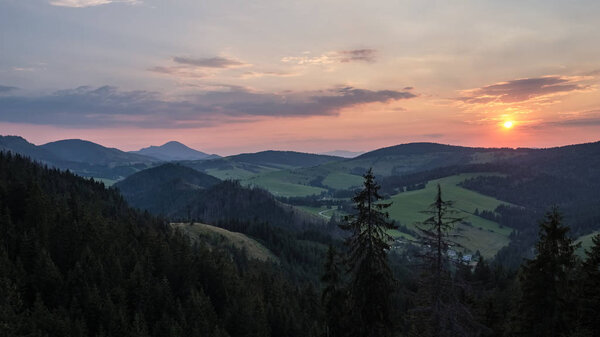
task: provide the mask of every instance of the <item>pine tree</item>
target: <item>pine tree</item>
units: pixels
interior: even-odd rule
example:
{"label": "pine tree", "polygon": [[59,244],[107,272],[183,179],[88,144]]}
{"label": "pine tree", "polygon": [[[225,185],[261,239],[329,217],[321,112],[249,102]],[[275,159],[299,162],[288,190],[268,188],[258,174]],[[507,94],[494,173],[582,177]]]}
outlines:
{"label": "pine tree", "polygon": [[353,325],[348,327],[347,335],[354,335],[363,337],[376,336],[384,337],[392,335],[393,327],[391,316],[391,294],[394,290],[395,282],[388,263],[388,252],[392,238],[386,231],[395,228],[389,219],[389,214],[383,211],[392,204],[379,202],[382,198],[378,191],[380,187],[375,181],[371,168],[364,176],[364,188],[355,195],[352,199],[355,205],[356,214],[346,217],[340,228],[350,232],[350,236],[345,242],[349,250],[348,257],[345,262],[350,274],[349,294],[350,308],[350,321]]}
{"label": "pine tree", "polygon": [[578,278],[578,295],[577,326],[576,331],[583,336],[600,336],[600,322],[598,315],[600,308],[600,234],[596,234],[592,239],[593,245],[590,250],[586,250],[586,258],[581,267]]}
{"label": "pine tree", "polygon": [[419,286],[415,301],[416,307],[413,311],[413,324],[411,328],[411,334],[417,336],[468,336],[473,335],[480,330],[480,326],[476,324],[468,308],[460,302],[459,293],[466,286],[452,274],[453,264],[459,267],[460,261],[451,259],[448,254],[451,249],[455,249],[461,246],[455,241],[456,234],[452,234],[455,225],[463,220],[452,207],[453,202],[443,200],[440,184],[438,185],[435,200],[423,213],[430,216],[418,226],[417,241],[421,248],[420,252],[417,256],[421,262],[421,273],[419,279]]}
{"label": "pine tree", "polygon": [[518,305],[516,330],[513,334],[527,336],[543,336],[547,337],[562,336],[572,331],[573,327],[574,317],[570,317],[574,311],[574,282],[572,274],[577,262],[574,252],[577,247],[567,235],[569,228],[562,225],[562,216],[557,207],[553,207],[540,223],[539,240],[536,244],[537,254],[534,259],[525,261],[519,278],[522,294]]}
{"label": "pine tree", "polygon": [[329,337],[343,336],[344,322],[346,307],[346,295],[343,283],[340,265],[338,259],[338,254],[334,247],[330,244],[327,254],[327,259],[324,267],[325,271],[321,279],[324,285],[321,299],[325,311],[327,324],[326,329],[326,336]]}

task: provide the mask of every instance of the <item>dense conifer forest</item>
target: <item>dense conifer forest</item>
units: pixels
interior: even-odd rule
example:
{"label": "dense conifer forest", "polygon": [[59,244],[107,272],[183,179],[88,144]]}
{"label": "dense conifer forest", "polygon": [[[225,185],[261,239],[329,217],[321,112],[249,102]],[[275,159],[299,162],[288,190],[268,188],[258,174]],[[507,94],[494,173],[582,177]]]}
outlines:
{"label": "dense conifer forest", "polygon": [[[354,195],[351,215],[339,223],[286,227],[272,219],[214,217],[211,224],[255,238],[279,258],[279,262],[262,262],[248,258],[246,252],[227,245],[192,240],[170,227],[168,219],[130,208],[118,190],[58,169],[48,168],[17,155],[0,151],[0,336],[585,336],[600,336],[597,316],[600,308],[600,236],[596,236],[583,257],[579,257],[561,208],[541,205],[536,210],[539,224],[530,223],[528,240],[534,245],[529,257],[513,269],[501,262],[510,252],[511,245],[490,262],[480,257],[470,264],[449,254],[450,248],[456,246],[451,229],[456,220],[441,188],[429,208],[422,210],[431,217],[418,226],[415,242],[400,249],[393,248],[387,232],[396,226],[386,214],[387,203],[375,176],[368,171],[362,188]],[[517,209],[509,208],[497,212],[503,221],[525,221]],[[241,186],[230,183],[218,199],[222,203]],[[229,212],[218,204],[204,203],[204,215],[212,207]]]}

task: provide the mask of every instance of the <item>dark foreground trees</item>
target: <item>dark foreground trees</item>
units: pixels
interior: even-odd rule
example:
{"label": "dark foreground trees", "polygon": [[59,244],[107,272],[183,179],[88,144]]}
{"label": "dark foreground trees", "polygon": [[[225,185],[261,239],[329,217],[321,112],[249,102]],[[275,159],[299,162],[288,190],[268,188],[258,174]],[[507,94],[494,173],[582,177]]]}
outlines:
{"label": "dark foreground trees", "polygon": [[415,300],[415,307],[412,311],[411,336],[472,336],[479,332],[480,326],[476,324],[469,309],[461,301],[460,295],[466,290],[466,283],[459,278],[457,271],[464,267],[460,260],[452,259],[447,252],[461,247],[455,240],[456,235],[452,234],[456,224],[463,220],[452,208],[453,202],[443,200],[440,184],[438,185],[435,200],[424,213],[429,216],[422,224],[417,225],[419,250],[418,254],[420,274],[417,293]]}
{"label": "dark foreground trees", "polygon": [[566,336],[574,331],[576,319],[574,315],[576,307],[575,278],[575,269],[577,261],[575,254],[576,246],[568,235],[569,228],[562,224],[562,217],[557,207],[553,207],[540,223],[539,240],[536,244],[536,257],[524,263],[519,279],[521,289],[521,295],[516,314],[513,335],[530,336]]}
{"label": "dark foreground trees", "polygon": [[578,302],[576,315],[577,319],[575,323],[575,330],[579,336],[600,336],[600,320],[598,316],[600,308],[600,233],[592,238],[593,245],[590,249],[586,251],[586,258],[582,265],[578,274],[576,287]]}
{"label": "dark foreground trees", "polygon": [[299,336],[322,336],[321,317],[317,294],[303,282],[293,282],[282,269],[271,264],[244,260],[240,252],[235,254],[219,246],[209,246],[199,241],[193,247],[186,238],[170,229],[163,220],[129,208],[117,191],[105,188],[103,184],[55,170],[46,169],[25,159],[0,152],[0,336],[103,336],[150,336],[154,337],[179,336]]}
{"label": "dark foreground trees", "polygon": [[388,213],[384,210],[391,205],[381,202],[382,197],[379,193],[380,186],[376,182],[373,174],[370,169],[364,176],[363,189],[354,196],[353,200],[356,212],[354,215],[348,216],[340,227],[350,233],[345,243],[348,250],[347,257],[344,262],[349,276],[349,283],[347,287],[348,299],[348,323],[344,329],[343,335],[364,337],[375,336],[384,337],[393,335],[393,329],[391,296],[395,288],[394,279],[388,263],[388,253],[392,239],[387,231],[396,227],[390,222]]}

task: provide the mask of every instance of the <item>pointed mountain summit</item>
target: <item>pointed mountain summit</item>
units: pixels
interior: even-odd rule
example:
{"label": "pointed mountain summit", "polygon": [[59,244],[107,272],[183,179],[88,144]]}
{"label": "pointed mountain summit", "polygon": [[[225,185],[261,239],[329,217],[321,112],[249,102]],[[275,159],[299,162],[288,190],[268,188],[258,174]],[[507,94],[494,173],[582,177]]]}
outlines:
{"label": "pointed mountain summit", "polygon": [[152,146],[144,148],[138,151],[132,151],[131,153],[139,154],[152,157],[160,160],[167,161],[194,160],[214,159],[221,157],[213,154],[208,154],[191,148],[177,141],[171,141],[159,146]]}

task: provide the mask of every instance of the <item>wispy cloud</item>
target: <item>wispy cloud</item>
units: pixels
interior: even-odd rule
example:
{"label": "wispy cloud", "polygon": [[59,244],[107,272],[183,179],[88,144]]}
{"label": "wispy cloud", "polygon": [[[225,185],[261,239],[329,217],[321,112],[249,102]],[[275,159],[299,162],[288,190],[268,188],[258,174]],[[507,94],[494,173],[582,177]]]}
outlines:
{"label": "wispy cloud", "polygon": [[375,62],[377,50],[371,49],[356,49],[354,50],[332,51],[316,56],[312,56],[310,52],[306,52],[301,56],[291,56],[282,58],[281,61],[285,63],[292,63],[302,65],[321,65],[339,63],[362,62],[366,62],[370,63]]}
{"label": "wispy cloud", "polygon": [[250,66],[251,65],[232,58],[223,57],[197,58],[178,56],[171,58],[171,63],[167,65],[151,67],[148,70],[152,72],[182,78],[204,78],[212,76],[217,72],[223,70]]}
{"label": "wispy cloud", "polygon": [[296,76],[299,74],[297,73],[288,72],[266,71],[265,72],[259,71],[248,71],[241,74],[239,78],[247,79],[251,78],[270,77],[289,77]]}
{"label": "wispy cloud", "polygon": [[533,127],[539,129],[543,129],[549,127],[596,127],[600,126],[600,110],[591,110],[593,111],[588,111],[570,114],[560,119],[542,122],[533,125]]}
{"label": "wispy cloud", "polygon": [[12,86],[8,86],[0,85],[0,94],[7,93],[19,89],[16,87]]}
{"label": "wispy cloud", "polygon": [[143,91],[121,91],[114,87],[106,86],[98,88],[84,87],[59,91],[49,95],[33,97],[27,96],[0,96],[0,121],[22,123],[86,127],[130,125],[140,127],[183,128],[209,126],[230,121],[236,121],[268,116],[279,117],[335,115],[342,109],[358,105],[372,103],[383,103],[416,97],[414,93],[391,90],[371,90],[348,87],[336,88],[313,92],[299,92],[273,93],[252,92],[241,87],[231,86],[226,90],[205,91],[190,95],[177,100],[168,100],[153,92]]}
{"label": "wispy cloud", "polygon": [[200,69],[194,69],[196,68],[191,69],[188,67],[182,67],[174,66],[170,67],[158,66],[153,67],[148,69],[148,70],[155,73],[175,76],[179,77],[194,78],[202,78],[207,77],[206,73]]}
{"label": "wispy cloud", "polygon": [[375,62],[376,50],[372,49],[357,49],[353,50],[339,51],[339,61],[343,63],[361,61],[359,62]]}
{"label": "wispy cloud", "polygon": [[173,61],[176,63],[181,64],[198,67],[211,68],[230,68],[248,66],[248,64],[241,62],[237,60],[223,57],[200,58],[178,57],[173,57]]}
{"label": "wispy cloud", "polygon": [[586,77],[548,76],[543,77],[519,79],[497,83],[479,88],[463,91],[463,96],[457,99],[470,104],[484,104],[495,103],[506,104],[523,102],[545,97],[563,94],[575,91],[581,91],[590,87],[580,83]]}
{"label": "wispy cloud", "polygon": [[54,6],[66,7],[79,8],[90,7],[109,4],[112,3],[121,3],[136,4],[141,3],[141,0],[52,0],[48,2]]}

